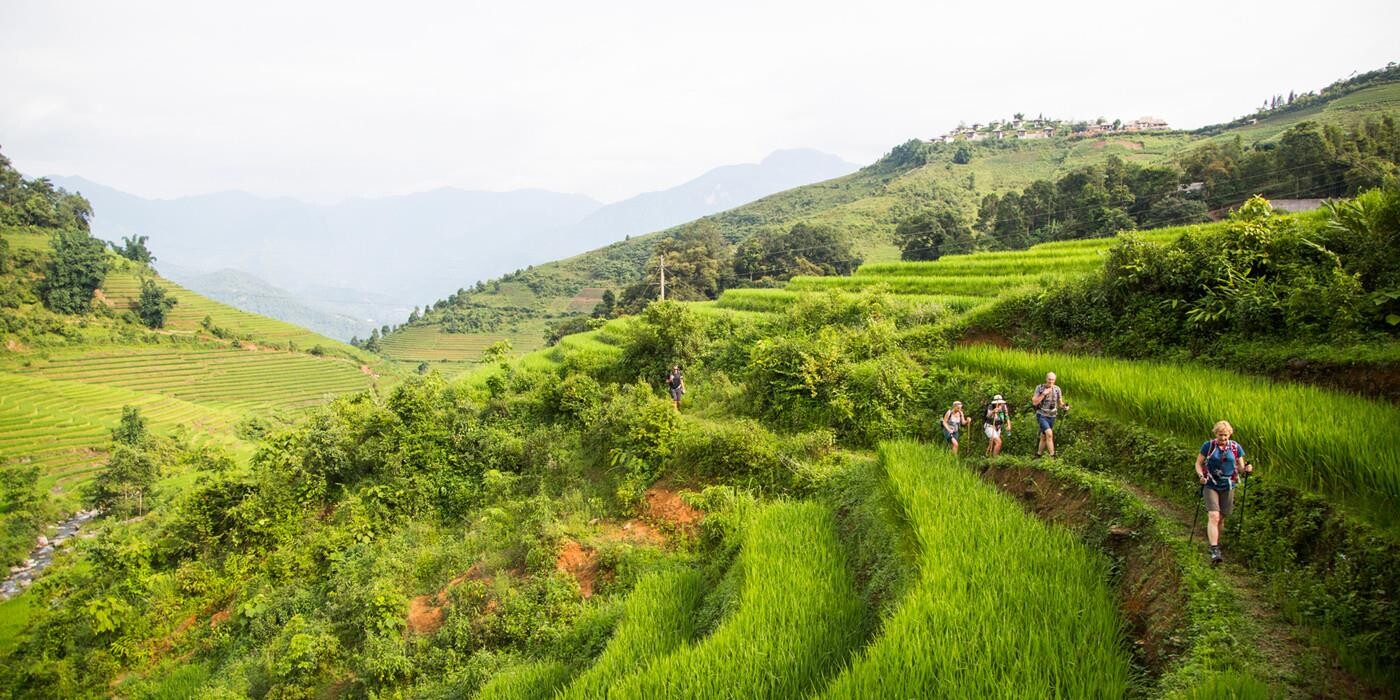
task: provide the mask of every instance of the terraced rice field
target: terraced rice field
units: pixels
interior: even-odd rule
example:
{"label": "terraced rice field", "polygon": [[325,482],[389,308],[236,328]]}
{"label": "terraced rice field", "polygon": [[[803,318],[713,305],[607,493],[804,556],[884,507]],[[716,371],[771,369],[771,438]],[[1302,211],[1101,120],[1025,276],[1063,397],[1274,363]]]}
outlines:
{"label": "terraced rice field", "polygon": [[699,698],[777,698],[802,697],[822,687],[828,675],[856,648],[862,635],[863,602],[856,593],[845,553],[837,538],[835,517],[826,507],[812,502],[794,503],[779,502],[762,507],[750,520],[739,561],[734,565],[741,568],[743,588],[736,611],[703,640],[662,656],[610,687],[607,697],[620,699]]}
{"label": "terraced rice field", "polygon": [[1107,582],[1108,564],[1066,530],[1049,527],[983,482],[940,446],[895,442],[881,446],[879,461],[918,549],[919,575],[908,593],[884,623],[882,630],[820,697],[828,698],[920,698],[1123,697],[1131,679],[1130,661],[1120,633],[1120,622]]}
{"label": "terraced rice field", "polygon": [[[783,310],[802,297],[803,292],[787,289],[731,289],[724,292],[714,305],[718,308],[744,311],[772,313]],[[936,305],[957,313],[963,313],[978,305],[988,301],[983,297],[963,295],[931,295],[911,294],[897,296],[898,302],[909,306]],[[848,299],[856,297],[842,294]]]}
{"label": "terraced rice field", "polygon": [[473,362],[479,360],[487,348],[501,340],[509,340],[515,352],[527,352],[544,346],[545,320],[538,319],[520,324],[520,330],[512,332],[469,334],[449,333],[441,332],[438,326],[418,326],[402,329],[390,335],[382,344],[384,354],[398,361],[409,362],[437,362],[444,361]]}
{"label": "terraced rice field", "polygon": [[1400,450],[1396,449],[1396,431],[1400,426],[1400,410],[1394,406],[1307,385],[1282,383],[1209,368],[1051,353],[1035,353],[979,346],[951,350],[947,360],[956,366],[1021,382],[1026,394],[1050,370],[1055,371],[1070,403],[1082,398],[1087,407],[1137,421],[1191,440],[1207,441],[1215,421],[1228,416],[1238,440],[1255,463],[1278,479],[1302,489],[1327,494],[1372,512],[1377,521],[1393,527],[1400,524],[1394,505],[1400,498]]}
{"label": "terraced rice field", "polygon": [[[166,331],[192,333],[203,332],[201,322],[207,315],[216,326],[229,330],[237,337],[247,337],[281,344],[294,343],[303,351],[317,345],[353,354],[359,353],[347,344],[332,340],[301,327],[268,317],[246,312],[202,296],[165,279],[155,278],[155,282],[179,301],[169,313],[166,324]],[[141,277],[129,271],[112,271],[103,285],[103,293],[110,304],[120,310],[132,309],[140,294]]]}
{"label": "terraced rice field", "polygon": [[32,375],[0,373],[0,463],[33,465],[40,468],[42,485],[46,488],[56,485],[66,487],[88,477],[106,457],[101,450],[109,440],[110,430],[119,420],[123,405],[137,406],[148,420],[153,431],[165,433],[178,427],[192,431],[197,438],[232,444],[231,429],[241,417],[236,411],[217,408],[155,393]]}
{"label": "terraced rice field", "polygon": [[374,379],[359,367],[345,360],[317,357],[301,353],[236,349],[149,350],[138,349],[124,352],[104,351],[32,361],[30,366],[15,369],[19,374],[92,385],[118,387],[140,392],[148,392],[214,407],[235,410],[297,409],[321,403],[331,396],[369,389]]}

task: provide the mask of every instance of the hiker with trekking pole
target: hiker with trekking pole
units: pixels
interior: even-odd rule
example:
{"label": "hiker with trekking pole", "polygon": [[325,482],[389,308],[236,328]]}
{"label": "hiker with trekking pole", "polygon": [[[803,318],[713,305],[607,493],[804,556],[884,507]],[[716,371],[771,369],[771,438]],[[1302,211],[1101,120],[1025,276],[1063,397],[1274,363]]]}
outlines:
{"label": "hiker with trekking pole", "polygon": [[1031,399],[1031,406],[1035,412],[1039,430],[1039,437],[1034,457],[1038,458],[1047,453],[1051,459],[1056,456],[1053,427],[1060,409],[1069,410],[1070,406],[1064,401],[1062,389],[1056,385],[1057,377],[1054,371],[1046,374],[1045,383],[1037,386]]}
{"label": "hiker with trekking pole", "polygon": [[1245,461],[1243,448],[1231,438],[1233,428],[1229,422],[1222,420],[1215,424],[1213,430],[1214,438],[1203,444],[1196,458],[1195,466],[1196,474],[1200,482],[1200,497],[1192,527],[1191,539],[1194,538],[1195,523],[1199,516],[1200,508],[1204,505],[1208,516],[1206,532],[1211,564],[1216,566],[1223,561],[1220,548],[1220,537],[1226,518],[1232,513],[1235,501],[1234,492],[1236,485],[1252,471],[1253,467]]}

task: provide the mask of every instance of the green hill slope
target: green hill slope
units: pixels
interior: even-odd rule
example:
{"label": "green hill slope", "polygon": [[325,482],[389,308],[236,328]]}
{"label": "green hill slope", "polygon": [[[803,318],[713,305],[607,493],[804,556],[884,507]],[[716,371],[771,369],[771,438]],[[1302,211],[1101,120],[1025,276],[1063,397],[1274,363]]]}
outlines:
{"label": "green hill slope", "polygon": [[[1395,116],[1400,110],[1400,71],[1387,69],[1358,90],[1338,89],[1311,98],[1306,108],[1283,109],[1196,132],[1149,132],[1112,134],[1100,137],[970,143],[971,161],[958,165],[956,144],[931,144],[912,157],[902,146],[880,161],[850,175],[785,191],[707,218],[731,244],[762,234],[784,232],[799,223],[830,226],[850,238],[858,255],[866,262],[897,260],[900,254],[891,237],[898,222],[937,201],[951,202],[974,218],[983,194],[1002,193],[1112,160],[1141,165],[1169,165],[1199,145],[1230,142],[1238,136],[1246,146],[1277,139],[1286,129],[1304,121],[1353,129],[1364,120]],[[384,355],[400,362],[475,362],[488,345],[507,339],[518,352],[543,346],[549,324],[567,316],[589,312],[604,288],[616,291],[638,282],[657,242],[682,230],[682,226],[626,240],[564,260],[539,265],[459,293],[387,336],[382,345]]]}
{"label": "green hill slope", "polygon": [[[151,268],[108,253],[110,270],[97,294],[93,314],[61,315],[45,310],[36,295],[51,250],[49,229],[33,226],[0,226],[0,235],[11,253],[8,268],[0,277],[9,300],[0,313],[4,323],[0,346],[0,383],[6,388],[0,400],[0,467],[36,466],[40,471],[40,484],[67,506],[75,505],[77,487],[90,478],[107,459],[106,446],[125,405],[139,408],[157,435],[181,434],[199,443],[219,444],[245,457],[252,452],[237,429],[246,418],[277,413],[287,418],[339,395],[371,389],[381,384],[380,373],[392,370],[381,358],[293,325],[242,311],[201,296],[157,276]],[[148,329],[133,316],[143,279],[152,279],[177,301],[161,329]]]}

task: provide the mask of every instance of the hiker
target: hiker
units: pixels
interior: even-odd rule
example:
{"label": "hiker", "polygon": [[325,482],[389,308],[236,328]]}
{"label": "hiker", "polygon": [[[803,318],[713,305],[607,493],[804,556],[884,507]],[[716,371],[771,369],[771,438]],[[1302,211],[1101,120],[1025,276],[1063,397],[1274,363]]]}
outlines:
{"label": "hiker", "polygon": [[672,366],[671,371],[666,380],[676,410],[680,411],[681,399],[685,392],[685,388],[683,374],[679,364]]}
{"label": "hiker", "polygon": [[1046,375],[1045,383],[1037,386],[1030,402],[1035,409],[1039,432],[1038,445],[1034,456],[1038,458],[1047,452],[1050,458],[1056,457],[1053,428],[1059,409],[1064,408],[1067,412],[1071,407],[1064,402],[1062,389],[1056,385],[1057,376],[1051,372]]}
{"label": "hiker", "polygon": [[1254,469],[1244,461],[1244,449],[1231,439],[1233,428],[1229,422],[1223,420],[1216,423],[1213,429],[1214,439],[1206,441],[1202,446],[1196,458],[1195,469],[1202,486],[1201,495],[1208,515],[1207,538],[1211,563],[1215,565],[1222,561],[1219,540],[1225,519],[1232,513],[1234,502],[1234,488],[1242,473],[1248,474]]}
{"label": "hiker", "polygon": [[1010,432],[1011,424],[1007,404],[1002,395],[997,394],[984,409],[983,414],[984,432],[988,439],[987,456],[996,456],[1000,454],[1003,446],[1003,434]]}
{"label": "hiker", "polygon": [[943,416],[941,423],[944,432],[945,440],[951,444],[952,453],[956,455],[959,449],[959,430],[967,421],[963,411],[963,405],[961,401],[955,401],[952,406]]}

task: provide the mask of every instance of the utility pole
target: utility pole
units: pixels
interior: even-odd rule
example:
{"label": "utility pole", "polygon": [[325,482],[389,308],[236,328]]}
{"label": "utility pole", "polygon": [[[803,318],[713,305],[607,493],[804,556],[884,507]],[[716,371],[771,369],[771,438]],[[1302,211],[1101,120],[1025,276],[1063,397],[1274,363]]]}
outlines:
{"label": "utility pole", "polygon": [[660,300],[665,301],[665,287],[666,283],[665,270],[665,257],[663,253],[660,259]]}

